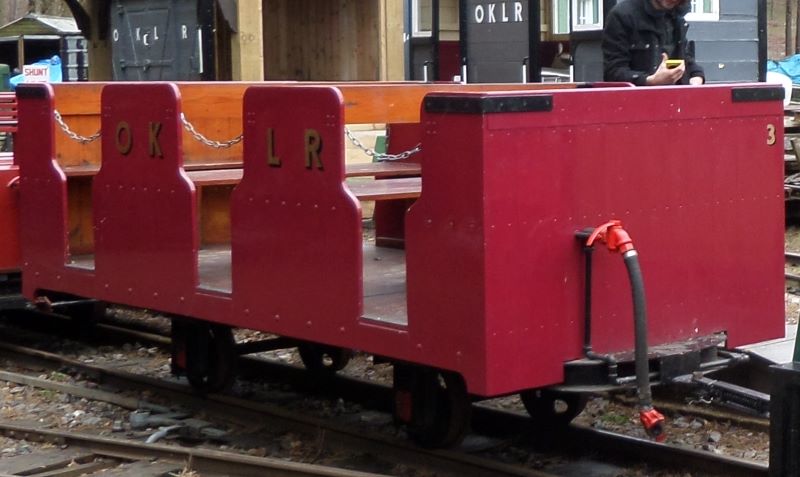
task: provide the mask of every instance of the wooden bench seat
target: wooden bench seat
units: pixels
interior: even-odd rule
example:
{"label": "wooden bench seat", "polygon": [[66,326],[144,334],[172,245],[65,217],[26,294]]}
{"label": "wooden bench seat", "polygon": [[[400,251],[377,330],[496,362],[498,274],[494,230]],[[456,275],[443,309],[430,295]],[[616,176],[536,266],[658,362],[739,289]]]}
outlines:
{"label": "wooden bench seat", "polygon": [[[186,171],[215,171],[233,169],[241,170],[242,162],[215,162],[199,163],[191,163],[183,165]],[[62,169],[67,177],[75,177],[92,176],[97,174],[99,170],[99,164],[87,164],[83,165],[77,165],[63,166]]]}
{"label": "wooden bench seat", "polygon": [[[373,180],[360,180],[348,181],[348,187],[359,200],[370,201],[400,199],[415,198],[419,197],[421,190],[421,177],[406,177],[400,178]],[[205,171],[188,171],[187,175],[197,187],[235,185],[240,181],[243,175],[243,169],[226,169],[228,170]]]}
{"label": "wooden bench seat", "polygon": [[17,101],[14,93],[0,93],[0,132],[9,133],[15,133],[17,130]]}
{"label": "wooden bench seat", "polygon": [[367,177],[372,176],[376,177],[399,176],[415,176],[421,174],[421,167],[419,163],[396,162],[388,161],[386,162],[377,162],[358,164],[347,164],[345,173],[346,177]]}
{"label": "wooden bench seat", "polygon": [[[376,180],[363,180],[349,181],[348,186],[355,196],[361,200],[367,201],[418,198],[421,190],[421,180],[418,176],[397,178]],[[419,174],[421,170],[419,164],[405,163],[387,163],[356,164],[347,168],[346,176],[351,178],[398,176]],[[187,175],[192,182],[199,187],[235,185],[239,183],[243,176],[243,169],[237,168],[195,170],[191,168],[201,166],[197,164],[187,166]],[[95,165],[85,165],[81,166],[69,166],[64,168],[65,174],[69,177],[82,177],[91,176],[97,173],[98,169]]]}
{"label": "wooden bench seat", "polygon": [[244,169],[223,169],[221,170],[187,170],[187,175],[194,184],[200,187],[234,185],[238,184],[242,180]]}
{"label": "wooden bench seat", "polygon": [[402,178],[356,181],[348,181],[348,187],[353,194],[360,200],[365,201],[372,201],[419,198],[421,191],[421,177],[411,177],[409,178]]}

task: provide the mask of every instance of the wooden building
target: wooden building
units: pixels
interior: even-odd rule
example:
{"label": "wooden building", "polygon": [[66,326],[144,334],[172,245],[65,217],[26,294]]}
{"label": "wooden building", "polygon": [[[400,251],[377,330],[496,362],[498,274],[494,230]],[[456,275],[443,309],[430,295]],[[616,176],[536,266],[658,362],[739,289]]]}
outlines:
{"label": "wooden building", "polygon": [[[90,39],[90,80],[303,80],[307,81],[438,80],[465,79],[469,82],[513,82],[569,79],[571,53],[574,80],[601,80],[599,41],[605,14],[616,0],[62,0],[69,5],[84,35]],[[766,57],[765,0],[692,0],[690,39],[696,42],[698,60],[705,64],[710,81],[757,80],[762,76]]]}
{"label": "wooden building", "polygon": [[90,79],[95,80],[127,79],[286,80],[399,80],[404,78],[403,51],[403,0],[81,0],[63,0],[68,3],[81,29],[90,41]]}

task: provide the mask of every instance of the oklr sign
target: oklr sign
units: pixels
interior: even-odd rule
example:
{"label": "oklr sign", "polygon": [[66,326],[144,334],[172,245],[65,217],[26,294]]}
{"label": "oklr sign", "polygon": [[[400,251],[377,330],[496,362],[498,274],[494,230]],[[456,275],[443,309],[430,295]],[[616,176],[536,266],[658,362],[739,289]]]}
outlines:
{"label": "oklr sign", "polygon": [[474,8],[474,21],[479,24],[488,23],[496,23],[523,22],[523,4],[519,1],[513,2],[499,2],[477,4]]}

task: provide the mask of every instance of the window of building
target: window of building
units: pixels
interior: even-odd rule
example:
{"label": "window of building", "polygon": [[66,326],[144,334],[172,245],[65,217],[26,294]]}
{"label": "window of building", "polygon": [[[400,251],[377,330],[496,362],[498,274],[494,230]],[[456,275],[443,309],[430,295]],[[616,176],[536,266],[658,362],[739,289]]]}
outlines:
{"label": "window of building", "polygon": [[603,27],[603,16],[601,4],[601,0],[573,0],[572,7],[572,27],[573,31],[601,30]]}
{"label": "window of building", "polygon": [[412,16],[411,20],[412,26],[412,37],[430,37],[432,34],[431,30],[432,10],[432,0],[412,0],[411,4]]}
{"label": "window of building", "polygon": [[553,34],[569,34],[569,0],[552,0],[552,24]]}
{"label": "window of building", "polygon": [[719,21],[719,0],[691,0],[691,11],[685,16],[688,21]]}

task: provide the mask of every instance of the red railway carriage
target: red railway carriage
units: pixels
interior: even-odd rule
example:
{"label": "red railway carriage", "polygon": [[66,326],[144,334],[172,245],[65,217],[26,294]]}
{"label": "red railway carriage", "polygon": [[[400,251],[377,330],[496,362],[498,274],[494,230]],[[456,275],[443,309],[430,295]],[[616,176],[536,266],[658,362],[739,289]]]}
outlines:
{"label": "red railway carriage", "polygon": [[[398,415],[425,444],[453,442],[463,430],[470,396],[488,397],[520,392],[533,417],[556,421],[551,402],[558,396],[570,405],[565,421],[580,411],[581,399],[539,389],[601,389],[633,381],[635,337],[644,339],[644,380],[651,371],[659,381],[722,361],[715,351],[783,336],[783,225],[781,101],[774,88],[749,85],[659,88],[615,88],[430,94],[422,103],[418,132],[423,153],[422,176],[350,181],[344,153],[345,102],[341,90],[330,86],[248,86],[242,104],[243,169],[196,172],[184,168],[181,89],[175,84],[109,84],[102,88],[102,164],[91,185],[92,246],[73,250],[69,235],[68,179],[54,154],[53,91],[48,85],[21,86],[18,150],[24,293],[29,299],[66,294],[157,310],[176,317],[174,363],[200,385],[222,384],[232,352],[230,326],[255,329],[298,340],[309,367],[324,355],[342,357],[338,350],[359,349],[394,361]],[[628,261],[638,253],[647,289],[648,328],[641,331],[643,307],[633,306],[624,266],[614,254],[594,254],[592,283],[586,273],[586,230],[618,218],[634,238],[635,248],[617,223],[593,230]],[[364,242],[360,201],[414,201],[401,217],[406,234],[390,248]],[[235,187],[217,213],[229,214],[229,241],[204,239],[204,199],[218,187]]]}
{"label": "red railway carriage", "polygon": [[11,150],[12,135],[17,131],[17,105],[15,95],[11,93],[0,93],[0,132],[3,136],[2,147],[0,154],[0,212],[0,268],[0,310],[9,307],[20,307],[22,300],[19,294],[19,275],[20,251],[18,230],[17,187],[18,170],[13,158],[13,154],[7,151]]}
{"label": "red railway carriage", "polygon": [[17,230],[16,180],[18,175],[17,167],[14,163],[13,153],[4,151],[10,150],[11,138],[17,129],[17,106],[16,99],[13,93],[0,93],[0,132],[3,136],[2,141],[3,148],[0,155],[0,210],[4,211],[0,220],[0,269],[0,274],[4,274],[19,271],[19,244]]}
{"label": "red railway carriage", "polygon": [[0,210],[6,211],[0,217],[0,243],[4,244],[0,250],[0,273],[3,274],[18,271],[19,267],[19,245],[17,221],[17,196],[16,191],[18,171],[13,159],[13,155],[9,153],[0,153]]}

